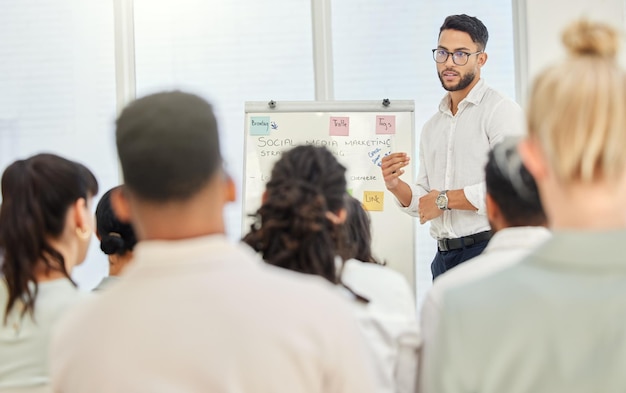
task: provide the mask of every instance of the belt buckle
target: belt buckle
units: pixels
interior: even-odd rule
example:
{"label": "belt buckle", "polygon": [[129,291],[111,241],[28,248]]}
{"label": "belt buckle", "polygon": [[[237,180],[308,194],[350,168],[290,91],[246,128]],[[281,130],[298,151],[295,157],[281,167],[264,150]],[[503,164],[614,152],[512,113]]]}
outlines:
{"label": "belt buckle", "polygon": [[449,248],[448,239],[444,238],[445,239],[441,239],[438,241],[439,249],[440,251],[444,251],[445,252],[449,251]]}

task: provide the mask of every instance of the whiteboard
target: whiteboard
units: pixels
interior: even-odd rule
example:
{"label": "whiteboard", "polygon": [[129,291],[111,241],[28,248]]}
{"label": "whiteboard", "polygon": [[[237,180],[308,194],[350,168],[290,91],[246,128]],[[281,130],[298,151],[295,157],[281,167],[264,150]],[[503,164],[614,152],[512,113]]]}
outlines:
{"label": "whiteboard", "polygon": [[[245,107],[245,146],[243,192],[243,232],[247,232],[252,222],[251,217],[259,207],[266,183],[269,179],[273,165],[284,151],[301,144],[310,144],[327,147],[347,169],[347,187],[350,193],[368,208],[372,226],[372,247],[374,256],[405,276],[415,292],[415,250],[416,224],[414,219],[399,209],[394,197],[385,187],[380,168],[380,163],[383,156],[392,152],[410,150],[414,145],[414,101],[374,101],[282,102],[246,102]],[[405,168],[405,178],[413,179],[413,165]]]}

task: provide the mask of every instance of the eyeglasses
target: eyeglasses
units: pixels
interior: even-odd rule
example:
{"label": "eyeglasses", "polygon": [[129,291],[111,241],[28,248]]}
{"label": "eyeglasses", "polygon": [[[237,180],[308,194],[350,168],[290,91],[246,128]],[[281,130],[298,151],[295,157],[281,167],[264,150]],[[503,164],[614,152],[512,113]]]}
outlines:
{"label": "eyeglasses", "polygon": [[461,51],[450,52],[446,50],[442,49],[432,49],[433,55],[433,59],[438,63],[445,63],[450,55],[452,55],[453,64],[461,66],[466,65],[470,56],[478,54],[483,53],[483,51],[479,51],[472,53]]}

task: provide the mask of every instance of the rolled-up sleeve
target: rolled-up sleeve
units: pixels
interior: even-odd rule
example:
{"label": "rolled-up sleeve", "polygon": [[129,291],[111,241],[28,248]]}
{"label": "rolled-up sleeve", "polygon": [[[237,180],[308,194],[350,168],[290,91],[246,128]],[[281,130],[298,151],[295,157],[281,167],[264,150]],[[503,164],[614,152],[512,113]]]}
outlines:
{"label": "rolled-up sleeve", "polygon": [[480,182],[480,183],[464,187],[463,190],[466,198],[473,206],[477,208],[477,214],[481,215],[486,216],[486,186],[485,182]]}
{"label": "rolled-up sleeve", "polygon": [[422,196],[426,194],[426,193],[422,187],[409,183],[408,182],[408,186],[410,187],[412,194],[411,202],[408,206],[404,206],[395,198],[396,203],[402,211],[412,216],[419,217],[418,209],[419,205],[419,200]]}

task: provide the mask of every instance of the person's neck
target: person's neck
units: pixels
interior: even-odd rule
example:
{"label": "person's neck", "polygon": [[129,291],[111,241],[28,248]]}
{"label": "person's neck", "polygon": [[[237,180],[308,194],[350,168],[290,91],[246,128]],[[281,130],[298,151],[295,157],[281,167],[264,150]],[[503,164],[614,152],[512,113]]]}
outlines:
{"label": "person's neck", "polygon": [[181,201],[174,201],[162,203],[136,202],[133,207],[135,219],[133,224],[140,240],[179,240],[225,233],[225,226],[223,216],[223,206],[225,202],[223,197],[220,193],[212,192],[210,186],[188,199]]}
{"label": "person's neck", "polygon": [[149,218],[143,219],[141,240],[179,240],[226,233],[222,215],[210,214],[204,214],[200,215],[195,212],[189,211],[181,211],[177,209],[161,209],[161,211]]}
{"label": "person's neck", "polygon": [[479,76],[476,76],[472,82],[465,88],[461,90],[455,91],[449,91],[450,103],[450,110],[454,116],[458,111],[458,106],[462,100],[464,100],[476,84],[479,82],[480,78]]}
{"label": "person's neck", "polygon": [[112,254],[114,255],[109,255],[109,276],[120,276],[125,268],[131,261],[133,257],[133,251],[128,251],[122,255]]}
{"label": "person's neck", "polygon": [[626,198],[626,193],[623,186],[621,192],[612,186],[594,183],[593,185],[576,185],[568,187],[566,191],[558,195],[553,195],[553,202],[545,203],[549,216],[550,226],[553,230],[611,230],[626,229],[626,212],[623,207],[623,202]]}
{"label": "person's neck", "polygon": [[[37,282],[42,282],[55,280],[68,277],[62,272],[58,262],[49,255],[46,255],[47,259],[51,266],[50,269],[47,265],[43,258],[37,261],[34,270],[34,277]],[[62,256],[67,273],[70,274],[74,266],[77,264],[76,257],[72,257],[77,253],[71,247],[59,240],[47,238],[48,244]]]}
{"label": "person's neck", "polygon": [[37,283],[51,281],[59,279],[65,279],[68,277],[60,271],[51,269],[47,271],[43,267],[40,271],[39,268],[35,273],[35,280]]}

